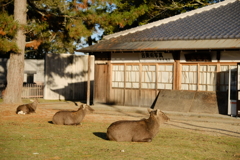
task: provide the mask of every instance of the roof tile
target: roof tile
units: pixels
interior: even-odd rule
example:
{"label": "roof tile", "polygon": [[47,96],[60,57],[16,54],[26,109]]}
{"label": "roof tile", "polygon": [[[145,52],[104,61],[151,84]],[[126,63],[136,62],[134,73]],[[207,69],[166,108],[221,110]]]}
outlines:
{"label": "roof tile", "polygon": [[148,24],[144,26],[137,27],[128,31],[124,31],[119,33],[108,36],[109,40],[103,40],[99,43],[89,47],[87,47],[91,50],[95,50],[101,48],[105,48],[109,50],[114,49],[114,44],[119,45],[120,43],[131,42],[142,42],[157,41],[196,40],[206,40],[231,39],[240,38],[240,0],[226,0],[223,2],[219,2],[219,4],[216,4],[205,7],[179,15],[173,17],[166,20],[162,20]]}

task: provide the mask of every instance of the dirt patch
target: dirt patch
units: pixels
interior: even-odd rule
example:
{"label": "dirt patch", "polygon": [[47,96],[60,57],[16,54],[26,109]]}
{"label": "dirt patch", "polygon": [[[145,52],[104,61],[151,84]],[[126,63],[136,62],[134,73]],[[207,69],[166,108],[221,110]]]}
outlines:
{"label": "dirt patch", "polygon": [[[240,137],[240,119],[232,117],[226,116],[209,115],[195,114],[196,115],[188,114],[177,113],[165,112],[170,117],[170,121],[166,123],[161,126],[163,128],[172,128],[188,130],[193,132],[197,132],[217,136],[227,136]],[[18,105],[12,105],[0,104],[0,121],[10,121],[25,122],[30,120],[37,122],[48,122],[52,120],[52,116],[59,110],[76,110],[79,106],[79,104],[73,103],[48,103],[44,104],[39,104],[35,113],[27,115],[17,115],[15,112]],[[147,108],[122,107],[110,106],[101,106],[95,105],[90,107],[96,110],[93,113],[86,115],[83,122],[101,122],[110,124],[115,121],[120,120],[138,120],[144,118],[148,118]]]}

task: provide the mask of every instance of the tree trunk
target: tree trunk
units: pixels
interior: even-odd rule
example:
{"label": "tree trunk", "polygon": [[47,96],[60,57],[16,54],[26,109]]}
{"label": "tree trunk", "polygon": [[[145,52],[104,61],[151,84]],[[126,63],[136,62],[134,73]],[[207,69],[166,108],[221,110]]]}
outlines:
{"label": "tree trunk", "polygon": [[17,103],[21,102],[21,96],[23,83],[24,73],[24,61],[25,45],[26,37],[24,33],[24,29],[21,25],[26,25],[27,19],[26,15],[27,9],[27,0],[15,0],[14,3],[14,20],[19,22],[20,26],[15,38],[16,42],[17,45],[20,51],[17,53],[11,53],[10,56],[7,72],[7,87],[5,91],[3,99],[4,99],[4,103]]}

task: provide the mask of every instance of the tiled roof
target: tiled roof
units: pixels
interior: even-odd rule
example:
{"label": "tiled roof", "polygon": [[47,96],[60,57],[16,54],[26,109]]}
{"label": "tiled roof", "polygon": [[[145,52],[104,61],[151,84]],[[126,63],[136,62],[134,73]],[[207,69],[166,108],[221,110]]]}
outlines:
{"label": "tiled roof", "polygon": [[[132,45],[127,49],[132,50],[140,49],[135,46],[139,44],[136,42],[141,42],[141,44],[144,42],[159,42],[155,45],[160,45],[160,42],[164,41],[199,41],[208,40],[213,41],[220,40],[236,40],[234,46],[228,46],[234,48],[239,47],[240,43],[240,0],[227,0],[222,2],[221,2],[198,9],[165,19],[131,29],[104,37],[105,40],[100,41],[100,43],[94,45],[86,48],[83,48],[82,51],[107,51],[120,50],[119,46],[123,47],[123,43],[128,43]],[[156,48],[158,46],[154,46],[152,49]],[[203,45],[201,42],[199,45]],[[120,49],[124,51],[124,48]],[[141,48],[142,51],[145,48]],[[140,45],[143,47],[144,45]]]}
{"label": "tiled roof", "polygon": [[195,40],[204,39],[215,39],[236,38],[240,38],[240,1],[237,1],[228,5],[207,11],[187,17],[180,19],[158,26],[133,33],[121,37],[121,41],[145,41],[166,40],[190,40],[197,39]]}

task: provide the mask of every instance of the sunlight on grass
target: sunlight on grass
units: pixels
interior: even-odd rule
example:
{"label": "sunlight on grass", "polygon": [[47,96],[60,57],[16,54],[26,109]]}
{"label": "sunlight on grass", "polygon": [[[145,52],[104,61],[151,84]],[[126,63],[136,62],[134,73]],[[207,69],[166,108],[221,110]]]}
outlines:
{"label": "sunlight on grass", "polygon": [[[54,102],[69,102],[71,101],[59,100],[47,100],[42,98],[38,98],[39,102],[42,103],[46,103],[51,102],[49,103]],[[22,101],[24,103],[32,103],[31,99],[25,98],[23,98]],[[3,99],[0,99],[0,103],[3,102]]]}
{"label": "sunlight on grass", "polygon": [[176,159],[180,160],[193,159],[235,160],[240,158],[240,139],[238,138],[223,136],[213,136],[177,129],[161,129],[159,134],[154,138],[152,142],[148,143],[116,142],[106,140],[106,128],[110,125],[106,123],[102,123],[84,122],[82,126],[63,126],[50,124],[46,122],[37,123],[35,122],[25,122],[1,121],[0,124],[0,159],[80,159],[143,159],[162,159]]}

